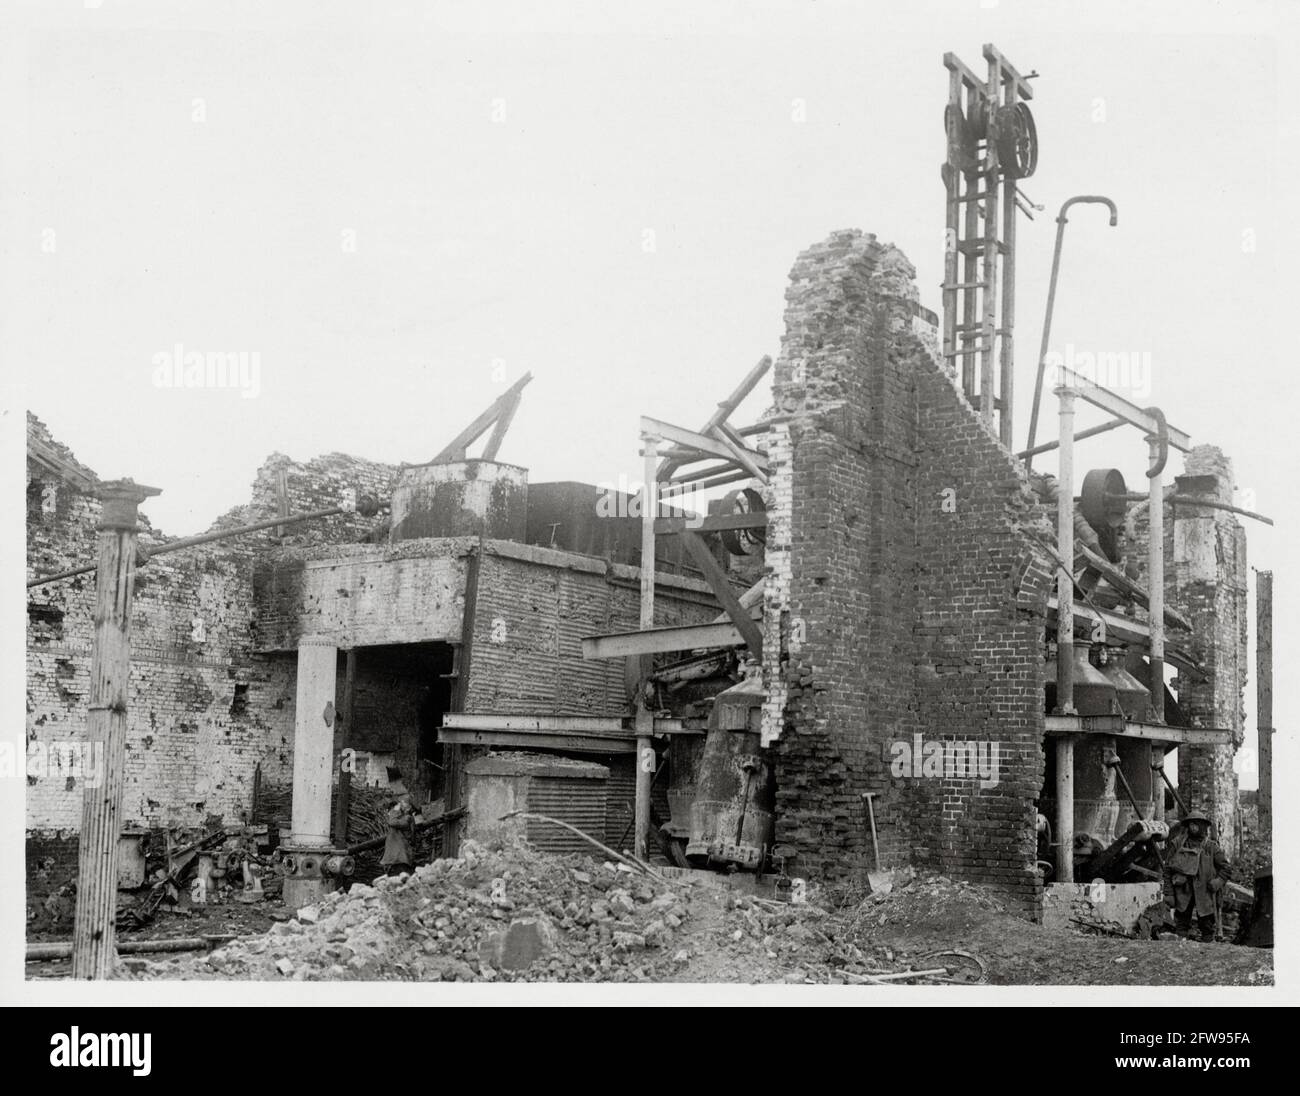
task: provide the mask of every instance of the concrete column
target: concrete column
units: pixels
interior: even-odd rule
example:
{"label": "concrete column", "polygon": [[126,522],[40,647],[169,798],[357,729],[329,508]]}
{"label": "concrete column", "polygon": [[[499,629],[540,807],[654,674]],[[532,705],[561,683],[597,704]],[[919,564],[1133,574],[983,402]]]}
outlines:
{"label": "concrete column", "polygon": [[[658,466],[657,439],[649,437],[643,439],[644,464],[640,569],[640,607],[639,626],[643,631],[654,627],[656,544],[654,524],[658,508],[657,470]],[[641,859],[647,858],[647,841],[650,825],[651,790],[655,765],[655,756],[652,739],[653,715],[646,704],[644,695],[638,694],[635,716],[635,727],[637,734],[637,757],[635,783],[633,853]],[[651,658],[644,658],[639,678],[642,682],[653,666]]]}
{"label": "concrete column", "polygon": [[1073,883],[1073,844],[1075,832],[1074,807],[1074,742],[1070,736],[1056,737],[1056,821],[1055,834],[1058,844],[1056,882]]}
{"label": "concrete column", "polygon": [[1058,612],[1056,713],[1064,715],[1077,714],[1073,704],[1073,643],[1074,621],[1073,610],[1074,522],[1073,483],[1074,412],[1075,392],[1063,384],[1054,390],[1060,401],[1058,498],[1058,548],[1067,572],[1058,572],[1057,587]]}
{"label": "concrete column", "polygon": [[293,773],[292,827],[291,843],[296,846],[330,847],[332,754],[333,750],[338,647],[329,638],[305,635],[299,642],[298,654]]}

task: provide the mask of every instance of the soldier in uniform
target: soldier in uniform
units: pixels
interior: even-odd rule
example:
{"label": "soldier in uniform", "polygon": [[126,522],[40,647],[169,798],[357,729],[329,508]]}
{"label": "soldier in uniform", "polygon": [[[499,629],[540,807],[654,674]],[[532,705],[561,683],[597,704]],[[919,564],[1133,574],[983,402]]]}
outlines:
{"label": "soldier in uniform", "polygon": [[413,871],[414,857],[412,846],[415,830],[415,812],[405,786],[399,781],[390,786],[390,790],[398,794],[397,800],[387,813],[386,820],[387,830],[381,864],[389,876]]}
{"label": "soldier in uniform", "polygon": [[1168,903],[1173,908],[1176,930],[1182,935],[1192,935],[1194,918],[1202,941],[1211,943],[1215,938],[1217,919],[1218,896],[1230,878],[1231,867],[1226,855],[1210,835],[1211,821],[1205,814],[1193,811],[1180,822],[1171,836],[1165,858],[1169,894]]}

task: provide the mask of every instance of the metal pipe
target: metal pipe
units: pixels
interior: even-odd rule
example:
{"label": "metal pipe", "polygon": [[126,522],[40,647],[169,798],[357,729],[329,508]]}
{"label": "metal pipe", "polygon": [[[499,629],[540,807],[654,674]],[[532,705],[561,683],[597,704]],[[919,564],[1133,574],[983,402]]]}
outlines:
{"label": "metal pipe", "polygon": [[[643,439],[644,472],[640,566],[640,603],[639,626],[641,630],[651,629],[654,625],[655,575],[655,530],[658,458],[656,438],[647,437]],[[646,858],[650,813],[651,786],[655,768],[655,756],[652,742],[653,716],[642,687],[638,692],[635,716],[635,727],[637,734],[637,763],[635,781],[633,855],[641,861]],[[639,668],[638,681],[643,681],[653,666],[648,656]]]}
{"label": "metal pipe", "polygon": [[[152,557],[215,541],[275,527],[351,512],[353,508],[338,506],[294,515],[281,516],[230,529],[220,530],[180,539],[147,549],[141,548],[137,549],[137,565],[143,565]],[[40,577],[27,581],[26,586],[30,588],[66,578],[94,571],[97,565],[92,564]],[[372,516],[388,505],[372,501],[358,505],[357,511],[364,516]]]}
{"label": "metal pipe", "polygon": [[1156,474],[1149,479],[1148,612],[1150,633],[1149,646],[1149,689],[1156,722],[1164,723],[1164,639],[1165,635],[1164,596],[1163,495],[1162,475],[1159,469],[1163,466],[1161,441],[1157,435],[1148,435],[1152,469]]}
{"label": "metal pipe", "polygon": [[[215,935],[210,937],[191,937],[128,941],[121,941],[116,944],[117,955],[160,953],[176,953],[211,949],[234,940],[234,935]],[[26,962],[52,961],[70,958],[73,954],[73,944],[66,942],[45,942],[26,945]]]}
{"label": "metal pipe", "polygon": [[1163,822],[1165,818],[1165,800],[1163,784],[1154,779],[1154,774],[1162,774],[1163,770],[1165,753],[1163,743],[1152,743],[1151,750],[1151,768],[1153,772],[1153,786],[1152,790],[1153,802],[1153,820]]}
{"label": "metal pipe", "polygon": [[1032,467],[1040,403],[1057,286],[1065,225],[1068,221],[1066,214],[1071,205],[1078,204],[1105,204],[1110,210],[1109,225],[1117,226],[1117,210],[1114,202],[1107,197],[1092,195],[1081,195],[1070,198],[1063,204],[1056,220],[1057,227],[1044,324],[1042,334],[1039,358],[1027,445],[1026,469]]}
{"label": "metal pipe", "polygon": [[1056,714],[1076,715],[1073,703],[1073,642],[1074,620],[1073,610],[1074,592],[1073,569],[1074,549],[1073,478],[1073,452],[1074,390],[1061,385],[1055,391],[1060,401],[1060,465],[1058,479],[1058,550],[1068,569],[1057,575],[1058,626],[1057,639],[1057,681]]}
{"label": "metal pipe", "polygon": [[[1153,770],[1158,772],[1164,784],[1171,793],[1180,812],[1185,817],[1188,812],[1188,808],[1165,771],[1163,766],[1164,758],[1162,753],[1159,766],[1157,766],[1153,759]],[[1163,803],[1163,793],[1161,799]]]}
{"label": "metal pipe", "polygon": [[1062,736],[1056,739],[1055,761],[1056,765],[1056,792],[1057,882],[1073,883],[1074,807],[1074,762],[1073,737]]}
{"label": "metal pipe", "polygon": [[1219,502],[1206,500],[1191,496],[1174,494],[1166,497],[1165,502],[1171,505],[1177,505],[1202,506],[1245,516],[1271,526],[1275,524],[1273,519],[1261,514],[1228,504]]}
{"label": "metal pipe", "polygon": [[[1115,419],[1110,422],[1074,433],[1073,440],[1077,442],[1107,432],[1121,426],[1126,425],[1126,421],[1122,419]],[[1016,453],[1017,458],[1027,458],[1057,449],[1060,443],[1054,440]],[[1145,500],[1146,496],[1144,494],[1141,498]]]}

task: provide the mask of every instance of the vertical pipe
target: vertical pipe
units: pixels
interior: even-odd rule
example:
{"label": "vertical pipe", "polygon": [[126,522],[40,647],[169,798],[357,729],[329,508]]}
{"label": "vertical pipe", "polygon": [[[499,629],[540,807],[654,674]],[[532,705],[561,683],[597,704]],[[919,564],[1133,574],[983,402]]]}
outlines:
{"label": "vertical pipe", "polygon": [[[1042,332],[1033,403],[1031,407],[1028,440],[1026,449],[1033,451],[1035,444],[1042,390],[1048,350],[1063,240],[1064,227],[1066,223],[1064,209],[1057,219],[1057,226],[1044,323]],[[1026,456],[1026,470],[1030,469],[1032,465],[1033,453]]]}
{"label": "vertical pipe", "polygon": [[130,658],[130,627],[137,542],[138,504],[157,491],[126,482],[107,485],[100,491],[103,507],[100,525],[92,658],[87,721],[87,744],[103,761],[102,780],[84,781],[71,974],[78,979],[105,979],[112,976],[115,962],[115,926],[119,840],[126,757],[127,705]]}
{"label": "vertical pipe", "polygon": [[291,843],[300,846],[330,847],[330,804],[338,647],[330,640],[321,636],[305,636],[299,639],[293,768],[292,823]]}
{"label": "vertical pipe", "polygon": [[1272,684],[1273,671],[1272,648],[1272,623],[1273,575],[1271,571],[1258,571],[1257,576],[1256,604],[1257,706],[1256,720],[1258,743],[1258,828],[1271,850],[1273,821],[1272,784],[1273,723]]}
{"label": "vertical pipe", "polygon": [[[655,536],[654,525],[657,509],[658,494],[656,480],[657,458],[657,438],[645,437],[643,453],[644,463],[643,483],[639,627],[644,630],[654,627],[655,571]],[[645,859],[650,818],[651,784],[655,767],[652,739],[653,714],[647,706],[645,695],[639,694],[637,698],[636,715],[637,745],[633,852],[638,858]],[[648,658],[638,678],[643,681],[650,668]]]}
{"label": "vertical pipe", "polygon": [[1165,807],[1165,787],[1162,776],[1165,757],[1165,749],[1163,743],[1153,743],[1151,755],[1153,810],[1152,819],[1158,821],[1164,821],[1166,816]]}
{"label": "vertical pipe", "polygon": [[1057,651],[1057,685],[1056,710],[1058,714],[1071,715],[1076,714],[1073,702],[1073,649],[1074,615],[1073,610],[1074,588],[1073,576],[1074,558],[1073,470],[1075,392],[1065,384],[1054,389],[1060,401],[1059,469],[1058,484],[1058,548],[1067,570],[1058,572],[1057,585],[1058,616]]}
{"label": "vertical pipe", "polygon": [[1056,815],[1057,863],[1056,881],[1064,883],[1073,883],[1073,848],[1075,828],[1074,811],[1074,739],[1066,734],[1056,738]]}
{"label": "vertical pipe", "polygon": [[[1160,723],[1165,722],[1164,703],[1164,550],[1163,519],[1163,476],[1158,474],[1150,479],[1148,567],[1149,591],[1149,626],[1150,630],[1149,659],[1150,665],[1149,686],[1155,719]],[[1160,441],[1152,434],[1148,439],[1151,463],[1154,468],[1160,457]]]}

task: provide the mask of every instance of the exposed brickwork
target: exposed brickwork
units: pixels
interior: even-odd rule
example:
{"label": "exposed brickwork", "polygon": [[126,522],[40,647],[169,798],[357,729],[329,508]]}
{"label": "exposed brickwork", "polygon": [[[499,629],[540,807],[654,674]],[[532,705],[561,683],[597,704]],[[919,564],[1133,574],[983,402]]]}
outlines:
{"label": "exposed brickwork", "polygon": [[[1230,512],[1167,502],[1164,511],[1165,604],[1184,613],[1195,631],[1168,630],[1167,643],[1176,644],[1202,665],[1206,673],[1176,672],[1169,684],[1185,717],[1196,726],[1232,729],[1237,746],[1181,747],[1175,753],[1180,791],[1213,819],[1225,849],[1235,855],[1240,841],[1236,775],[1231,764],[1244,735],[1244,692],[1250,676],[1247,658],[1247,558],[1245,529]],[[1233,476],[1230,461],[1213,445],[1202,445],[1186,455],[1183,474],[1165,487],[1166,494],[1197,495],[1217,502],[1232,503]],[[1148,582],[1147,553],[1150,523],[1146,504],[1141,502],[1132,508],[1125,528],[1129,544],[1127,557],[1144,585]]]}
{"label": "exposed brickwork", "polygon": [[[1234,856],[1239,850],[1238,780],[1233,768],[1233,758],[1244,737],[1244,692],[1247,682],[1248,575],[1245,531],[1238,519],[1227,511],[1182,505],[1169,508],[1171,576],[1176,603],[1190,619],[1196,634],[1189,644],[1190,653],[1207,671],[1208,681],[1180,672],[1175,680],[1179,703],[1187,715],[1200,725],[1231,729],[1234,745],[1181,747],[1178,752],[1178,779],[1184,797],[1212,817],[1220,843]],[[1197,446],[1186,457],[1184,475],[1176,478],[1177,492],[1231,505],[1234,480],[1230,461],[1215,446]]]}
{"label": "exposed brickwork", "polygon": [[[581,638],[598,633],[636,630],[639,618],[639,573],[635,568],[538,548],[488,541],[480,572],[466,710],[470,712],[555,714],[622,715],[629,711],[623,659],[582,660]],[[656,587],[656,626],[706,623],[718,614],[718,605],[702,582],[664,574]]]}
{"label": "exposed brickwork", "polygon": [[[260,762],[271,780],[288,773],[292,732],[293,682],[290,663],[254,658],[251,651],[251,561],[246,548],[231,543],[154,558],[136,573],[124,813],[125,822],[143,825],[197,825],[214,812],[235,820],[250,804],[253,771]],[[91,652],[94,575],[88,574],[29,591],[27,677],[28,827],[53,837],[80,828],[83,773],[73,758],[85,748],[86,700]],[[33,459],[28,468],[28,494],[42,503],[28,512],[28,576],[82,564],[94,559],[99,502],[73,483]],[[146,547],[159,541],[146,520],[140,541]],[[56,446],[37,419],[31,422],[40,442]]]}
{"label": "exposed brickwork", "polygon": [[[775,378],[776,418],[770,440],[772,522],[767,555],[772,574],[765,597],[766,646],[764,736],[777,739],[777,843],[799,870],[830,878],[852,877],[872,865],[864,795],[873,791],[883,861],[915,862],[997,886],[1031,914],[1038,909],[1041,888],[1033,866],[1034,801],[1042,785],[1042,639],[1050,571],[1020,527],[1033,521],[1034,502],[1017,464],[992,438],[914,329],[916,298],[912,267],[898,250],[856,232],[841,232],[799,256],[787,292],[787,329]],[[999,744],[999,783],[983,789],[974,777],[901,778],[890,773],[894,742],[913,742],[914,737]]]}

